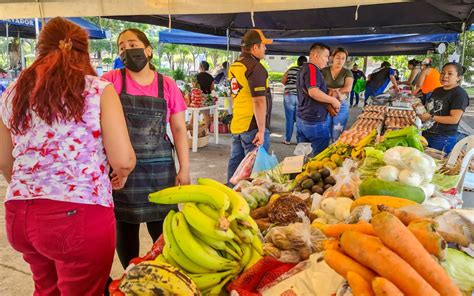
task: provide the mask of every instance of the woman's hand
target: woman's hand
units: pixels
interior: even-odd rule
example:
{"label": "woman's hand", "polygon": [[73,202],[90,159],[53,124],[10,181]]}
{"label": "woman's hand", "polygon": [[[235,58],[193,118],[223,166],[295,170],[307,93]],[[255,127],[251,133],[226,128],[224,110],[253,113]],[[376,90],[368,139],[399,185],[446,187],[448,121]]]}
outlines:
{"label": "woman's hand", "polygon": [[423,121],[421,122],[425,122],[431,119],[431,114],[429,113],[424,113],[422,115],[421,113],[420,119]]}
{"label": "woman's hand", "polygon": [[119,176],[117,173],[113,172],[110,174],[111,178],[112,189],[115,190],[119,190],[123,188],[127,180],[128,176]]}
{"label": "woman's hand", "polygon": [[185,185],[189,185],[190,183],[190,175],[189,170],[184,170],[180,169],[176,177],[175,185],[178,186]]}

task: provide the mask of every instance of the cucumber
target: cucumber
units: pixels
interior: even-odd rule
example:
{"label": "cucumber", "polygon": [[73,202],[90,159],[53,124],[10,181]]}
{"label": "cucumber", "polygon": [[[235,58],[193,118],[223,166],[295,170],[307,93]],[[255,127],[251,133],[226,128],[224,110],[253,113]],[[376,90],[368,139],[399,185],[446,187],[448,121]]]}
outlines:
{"label": "cucumber", "polygon": [[402,198],[413,201],[417,203],[421,203],[424,201],[425,197],[424,191],[419,187],[406,185],[399,182],[390,181],[386,181],[374,178],[368,178],[361,183],[359,187],[359,196],[372,195],[380,195],[397,197]]}

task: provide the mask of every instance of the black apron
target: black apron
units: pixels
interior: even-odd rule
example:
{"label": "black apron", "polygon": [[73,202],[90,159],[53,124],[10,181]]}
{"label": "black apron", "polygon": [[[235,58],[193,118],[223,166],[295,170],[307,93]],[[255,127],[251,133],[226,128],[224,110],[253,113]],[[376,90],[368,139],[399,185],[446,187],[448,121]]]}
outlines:
{"label": "black apron", "polygon": [[116,220],[131,223],[138,223],[156,221],[162,221],[171,209],[177,209],[177,205],[160,205],[148,202],[148,194],[175,185],[176,171],[173,156],[173,147],[166,133],[167,103],[164,97],[163,76],[158,73],[158,97],[148,96],[136,96],[127,94],[126,85],[126,70],[121,68],[122,86],[120,97],[126,119],[129,134],[137,159],[136,167],[129,176],[124,188],[113,192]]}

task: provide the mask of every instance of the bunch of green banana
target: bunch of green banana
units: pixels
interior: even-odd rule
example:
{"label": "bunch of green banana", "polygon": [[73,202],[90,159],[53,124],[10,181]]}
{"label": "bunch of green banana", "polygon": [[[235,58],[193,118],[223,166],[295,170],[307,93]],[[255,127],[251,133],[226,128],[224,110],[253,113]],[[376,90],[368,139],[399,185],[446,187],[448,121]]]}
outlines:
{"label": "bunch of green banana", "polygon": [[260,233],[255,222],[249,215],[250,211],[248,204],[241,195],[224,185],[211,179],[200,178],[197,185],[189,185],[171,188],[150,194],[148,199],[152,202],[164,204],[173,204],[182,203],[180,212],[170,211],[164,220],[163,231],[165,245],[162,254],[154,261],[168,263],[182,270],[191,278],[204,295],[218,295],[227,283],[254,264],[263,257],[263,246]]}
{"label": "bunch of green banana", "polygon": [[122,280],[119,287],[122,292],[126,295],[142,295],[146,296],[171,295],[202,295],[198,287],[190,277],[177,268],[166,263],[157,261],[145,261],[136,265],[127,272],[125,277]]}

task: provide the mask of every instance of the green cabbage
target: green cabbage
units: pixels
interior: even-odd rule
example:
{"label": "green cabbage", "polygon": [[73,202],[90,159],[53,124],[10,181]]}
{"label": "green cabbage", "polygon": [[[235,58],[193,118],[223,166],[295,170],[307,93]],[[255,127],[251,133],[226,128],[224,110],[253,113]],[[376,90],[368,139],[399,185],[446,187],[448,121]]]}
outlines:
{"label": "green cabbage", "polygon": [[448,190],[456,186],[459,178],[459,175],[451,175],[453,176],[436,173],[435,173],[431,182],[432,183],[437,186],[438,189],[442,191]]}
{"label": "green cabbage", "polygon": [[471,295],[474,288],[474,258],[473,258],[461,251],[451,248],[447,248],[447,256],[445,261],[441,263],[444,268],[447,272],[449,276],[462,291]]}

